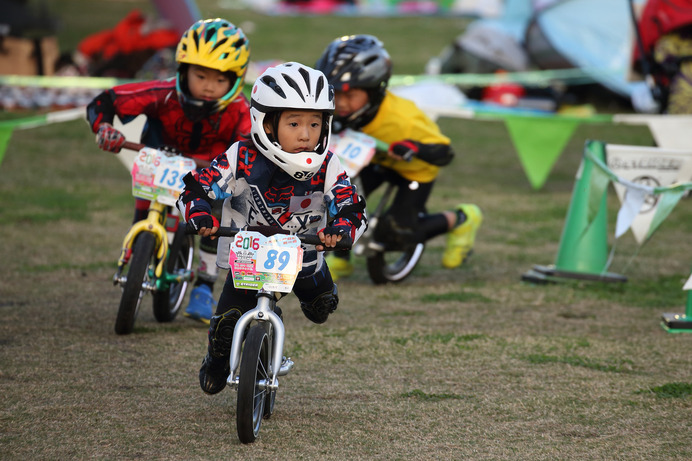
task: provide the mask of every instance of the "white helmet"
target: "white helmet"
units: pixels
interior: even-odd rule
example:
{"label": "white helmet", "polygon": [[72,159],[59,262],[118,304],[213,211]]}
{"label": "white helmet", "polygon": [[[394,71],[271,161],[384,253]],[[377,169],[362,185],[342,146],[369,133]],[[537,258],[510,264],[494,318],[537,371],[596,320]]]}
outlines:
{"label": "white helmet", "polygon": [[[289,62],[268,69],[257,79],[252,89],[251,102],[251,133],[253,142],[261,153],[294,178],[300,180],[307,180],[320,170],[330,144],[331,124],[335,106],[333,89],[322,72],[296,62]],[[284,151],[276,139],[270,139],[264,128],[264,122],[267,115],[276,111],[275,125],[281,112],[288,109],[324,111],[323,124],[319,142],[314,151],[291,153]]]}

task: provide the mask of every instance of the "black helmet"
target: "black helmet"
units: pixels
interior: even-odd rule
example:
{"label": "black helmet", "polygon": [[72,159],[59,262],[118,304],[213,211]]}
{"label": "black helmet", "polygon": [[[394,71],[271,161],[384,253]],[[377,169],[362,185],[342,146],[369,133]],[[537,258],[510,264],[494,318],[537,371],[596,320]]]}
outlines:
{"label": "black helmet", "polygon": [[392,72],[392,63],[389,55],[383,47],[382,42],[372,35],[353,35],[339,38],[330,43],[318,60],[315,67],[326,75],[335,91],[347,91],[352,88],[359,88],[367,91],[369,98],[369,103],[359,110],[345,118],[334,115],[335,132],[347,127],[359,129],[367,124],[374,118],[385,95],[388,82]]}

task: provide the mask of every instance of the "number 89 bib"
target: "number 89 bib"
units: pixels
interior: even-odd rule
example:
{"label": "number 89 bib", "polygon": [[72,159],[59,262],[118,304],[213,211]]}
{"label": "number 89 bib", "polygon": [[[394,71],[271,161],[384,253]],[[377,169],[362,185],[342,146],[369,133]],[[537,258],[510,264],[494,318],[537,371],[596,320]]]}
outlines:
{"label": "number 89 bib", "polygon": [[300,240],[294,235],[279,234],[268,237],[253,231],[240,231],[234,238],[230,248],[229,264],[230,264],[235,288],[257,290],[262,289],[287,293],[291,291],[302,265],[303,250],[300,245]]}

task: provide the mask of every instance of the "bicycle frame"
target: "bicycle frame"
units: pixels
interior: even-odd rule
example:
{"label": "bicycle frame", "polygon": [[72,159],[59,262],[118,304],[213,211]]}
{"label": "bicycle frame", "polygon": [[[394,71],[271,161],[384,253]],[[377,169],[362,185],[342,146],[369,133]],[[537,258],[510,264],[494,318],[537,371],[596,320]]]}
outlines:
{"label": "bicycle frame", "polygon": [[194,271],[186,271],[182,274],[172,274],[164,269],[169,247],[167,231],[164,225],[167,215],[166,205],[152,201],[146,218],[133,224],[124,239],[116,273],[113,278],[113,284],[123,284],[127,279],[122,274],[123,269],[130,259],[134,242],[137,236],[143,232],[153,233],[156,238],[156,250],[157,264],[153,275],[154,283],[145,284],[144,288],[150,291],[165,291],[171,283],[191,282],[194,278]]}
{"label": "bicycle frame", "polygon": [[[143,232],[149,232],[155,235],[157,252],[156,250],[157,264],[155,274],[159,278],[163,272],[163,266],[168,249],[168,242],[167,233],[164,224],[166,216],[166,206],[157,202],[151,202],[148,213],[146,218],[133,224],[123,241],[121,254],[118,263],[118,274],[120,274],[123,268],[129,261],[131,255],[133,243],[138,235]],[[118,282],[121,280],[114,280]]]}

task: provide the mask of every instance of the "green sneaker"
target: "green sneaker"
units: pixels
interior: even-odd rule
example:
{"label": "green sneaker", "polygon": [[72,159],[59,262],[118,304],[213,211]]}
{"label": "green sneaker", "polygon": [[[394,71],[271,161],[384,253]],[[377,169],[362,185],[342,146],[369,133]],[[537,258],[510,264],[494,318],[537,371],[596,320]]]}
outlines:
{"label": "green sneaker", "polygon": [[476,233],[482,222],[482,213],[478,206],[471,204],[461,204],[457,207],[466,215],[466,220],[461,224],[452,229],[447,235],[447,239],[446,248],[443,254],[442,261],[442,265],[446,268],[456,268],[462,264],[472,250],[475,240]]}
{"label": "green sneaker", "polygon": [[349,276],[353,273],[354,269],[353,264],[349,261],[343,258],[336,256],[333,254],[328,254],[325,258],[325,260],[331,273],[333,281],[336,281],[341,278],[345,278]]}

